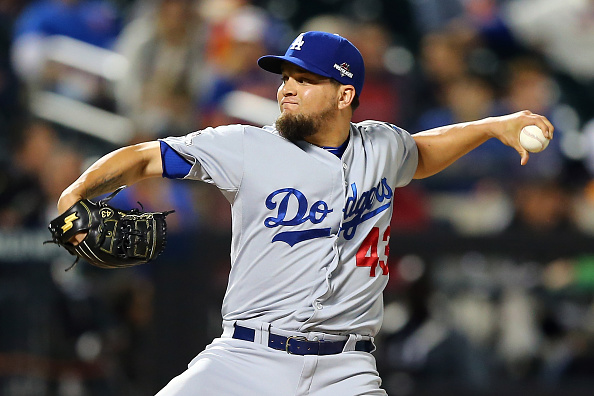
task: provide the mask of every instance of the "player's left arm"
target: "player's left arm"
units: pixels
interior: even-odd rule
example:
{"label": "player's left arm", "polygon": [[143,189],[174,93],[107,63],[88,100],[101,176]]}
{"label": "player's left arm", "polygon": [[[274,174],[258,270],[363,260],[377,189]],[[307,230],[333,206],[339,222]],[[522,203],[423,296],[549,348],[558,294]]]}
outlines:
{"label": "player's left arm", "polygon": [[515,149],[521,157],[521,164],[525,165],[529,158],[528,152],[520,145],[519,136],[521,129],[528,125],[536,125],[542,130],[547,138],[552,139],[554,127],[546,117],[526,111],[496,117],[491,117],[472,122],[449,125],[413,134],[418,150],[418,166],[413,178],[418,179],[425,178],[440,172],[461,157],[490,139],[495,137],[505,144]]}

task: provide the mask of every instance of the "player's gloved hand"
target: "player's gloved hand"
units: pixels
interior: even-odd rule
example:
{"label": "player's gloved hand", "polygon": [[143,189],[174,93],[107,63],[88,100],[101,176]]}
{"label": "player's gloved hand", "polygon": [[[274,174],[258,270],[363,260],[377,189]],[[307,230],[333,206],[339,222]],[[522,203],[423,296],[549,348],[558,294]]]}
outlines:
{"label": "player's gloved hand", "polygon": [[82,199],[78,201],[60,215],[50,222],[49,229],[52,235],[52,242],[61,246],[77,257],[71,268],[76,264],[81,257],[96,266],[104,268],[120,268],[143,264],[157,257],[163,250],[166,244],[166,216],[174,211],[160,212],[144,212],[137,209],[127,211],[116,209],[106,203],[124,188],[121,187],[109,196],[95,203],[87,199]]}

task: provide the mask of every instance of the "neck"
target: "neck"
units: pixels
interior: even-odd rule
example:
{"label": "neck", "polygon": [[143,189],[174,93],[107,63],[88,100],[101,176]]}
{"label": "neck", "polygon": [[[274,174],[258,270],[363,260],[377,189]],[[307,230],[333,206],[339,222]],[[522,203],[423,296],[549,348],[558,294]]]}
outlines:
{"label": "neck", "polygon": [[330,121],[320,131],[315,134],[305,138],[306,141],[317,146],[323,147],[338,147],[344,143],[349,136],[350,126],[350,118],[342,118],[342,119]]}

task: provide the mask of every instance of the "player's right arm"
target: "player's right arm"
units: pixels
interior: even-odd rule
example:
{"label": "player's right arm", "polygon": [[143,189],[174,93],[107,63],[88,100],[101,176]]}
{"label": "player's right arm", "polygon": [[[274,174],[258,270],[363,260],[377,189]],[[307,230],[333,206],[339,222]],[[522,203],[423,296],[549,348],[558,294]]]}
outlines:
{"label": "player's right arm", "polygon": [[102,157],[93,164],[75,181],[63,191],[58,201],[58,210],[61,214],[81,199],[88,199],[111,192],[123,185],[131,185],[143,179],[162,176],[163,168],[159,141],[151,141],[121,148]]}
{"label": "player's right arm", "polygon": [[535,125],[544,131],[546,137],[552,139],[554,127],[546,117],[527,111],[522,111],[517,113],[496,117],[491,117],[475,121],[444,126],[418,133],[413,136],[417,145],[418,153],[418,165],[414,176],[415,180],[428,177],[442,171],[461,157],[485,142],[489,139],[496,138],[506,145],[515,149],[521,157],[521,165],[526,165],[530,154],[521,146],[519,139],[520,130],[524,127],[530,125]]}

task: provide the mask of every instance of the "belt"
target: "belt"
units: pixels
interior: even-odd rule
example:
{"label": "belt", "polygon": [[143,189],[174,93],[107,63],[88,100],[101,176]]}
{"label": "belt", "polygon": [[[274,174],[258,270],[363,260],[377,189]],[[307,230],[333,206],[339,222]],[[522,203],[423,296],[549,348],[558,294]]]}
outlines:
{"label": "belt", "polygon": [[[285,351],[289,354],[302,355],[329,355],[342,353],[347,341],[313,341],[301,336],[291,336],[287,337],[271,333],[269,333],[268,340],[268,347],[273,349]],[[236,324],[231,338],[254,342],[255,337],[255,330],[245,327]],[[356,342],[354,351],[372,352],[374,348],[372,340],[362,340]]]}

